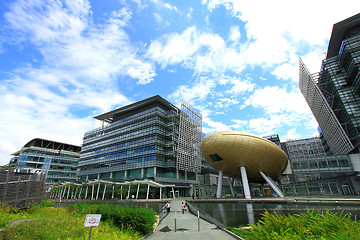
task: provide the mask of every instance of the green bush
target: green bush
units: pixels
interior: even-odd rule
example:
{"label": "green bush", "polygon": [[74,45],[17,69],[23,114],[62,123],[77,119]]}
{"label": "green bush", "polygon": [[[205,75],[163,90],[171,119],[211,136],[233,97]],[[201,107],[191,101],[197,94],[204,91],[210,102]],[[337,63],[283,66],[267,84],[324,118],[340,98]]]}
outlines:
{"label": "green bush", "polygon": [[267,211],[263,214],[262,219],[255,225],[253,225],[251,230],[245,230],[237,228],[229,228],[229,230],[240,236],[244,237],[248,240],[264,240],[268,239],[275,240],[293,239],[297,240],[304,239],[328,239],[326,240],[335,239],[345,239],[350,240],[360,239],[360,222],[352,220],[350,215],[341,213],[340,214],[327,212],[324,213],[320,211],[313,210],[311,211],[308,209],[306,213],[283,216],[279,216],[275,212],[272,214]]}
{"label": "green bush", "polygon": [[54,206],[54,202],[49,200],[44,200],[46,199],[42,200],[41,204],[39,204],[43,207],[53,207]]}
{"label": "green bush", "polygon": [[72,205],[68,206],[69,210],[74,213],[91,214],[101,214],[101,221],[111,221],[112,223],[120,228],[133,230],[141,233],[145,235],[151,233],[153,229],[153,226],[156,220],[155,217],[156,213],[152,209],[140,208],[130,208],[120,207],[116,205],[108,204],[94,204],[79,203]]}

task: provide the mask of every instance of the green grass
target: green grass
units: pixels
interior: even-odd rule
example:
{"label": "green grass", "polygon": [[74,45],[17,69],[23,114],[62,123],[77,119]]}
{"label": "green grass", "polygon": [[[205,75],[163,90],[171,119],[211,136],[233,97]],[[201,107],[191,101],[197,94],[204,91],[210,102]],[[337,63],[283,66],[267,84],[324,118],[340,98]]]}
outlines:
{"label": "green grass", "polygon": [[[0,239],[62,239],[88,239],[90,228],[84,227],[84,223],[86,214],[81,211],[77,212],[69,208],[52,208],[47,201],[41,205],[33,207],[25,212],[5,205],[0,206],[0,229],[11,229],[1,236]],[[91,239],[129,239],[129,240],[141,238],[144,234],[129,227],[125,226],[120,227],[116,225],[109,219],[101,219],[99,227],[92,227]],[[10,224],[16,220],[25,220],[28,219],[33,219],[30,221],[22,222],[19,224],[10,228]],[[92,205],[89,206],[91,210]]]}
{"label": "green grass", "polygon": [[306,213],[283,216],[276,215],[276,212],[272,214],[266,211],[263,215],[261,220],[249,230],[245,229],[230,227],[227,229],[247,240],[264,240],[268,239],[275,240],[299,240],[306,239],[333,240],[337,239],[356,240],[360,239],[360,224],[356,219],[352,220],[350,215],[341,213],[339,214],[327,212],[323,212],[314,210],[310,211],[309,208]]}

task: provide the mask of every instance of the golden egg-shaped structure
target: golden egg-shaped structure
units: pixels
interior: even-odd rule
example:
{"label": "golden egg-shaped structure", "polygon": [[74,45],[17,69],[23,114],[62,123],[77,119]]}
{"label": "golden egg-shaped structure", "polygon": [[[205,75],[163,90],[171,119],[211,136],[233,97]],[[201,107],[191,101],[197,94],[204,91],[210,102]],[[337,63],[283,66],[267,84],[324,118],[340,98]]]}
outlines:
{"label": "golden egg-shaped structure", "polygon": [[240,167],[246,167],[247,176],[250,182],[264,182],[264,180],[259,173],[261,171],[273,179],[278,178],[286,168],[288,158],[287,154],[272,142],[268,140],[249,133],[234,131],[225,131],[212,134],[206,137],[202,142],[201,147],[201,151],[205,159],[211,166],[229,176],[235,178],[240,178]]}

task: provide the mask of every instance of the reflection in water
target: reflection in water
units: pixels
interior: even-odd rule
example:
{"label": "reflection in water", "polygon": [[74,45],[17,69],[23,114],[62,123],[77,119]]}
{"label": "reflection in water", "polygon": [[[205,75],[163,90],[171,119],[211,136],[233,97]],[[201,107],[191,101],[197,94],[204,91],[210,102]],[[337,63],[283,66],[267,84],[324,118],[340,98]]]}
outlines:
{"label": "reflection in water", "polygon": [[219,209],[219,213],[221,218],[221,222],[225,224],[226,220],[226,216],[225,215],[223,203],[219,203],[218,207]]}
{"label": "reflection in water", "polygon": [[253,206],[251,203],[247,203],[246,206],[247,213],[248,219],[248,224],[253,225],[251,224],[255,224],[255,219],[254,215]]}
{"label": "reflection in water", "polygon": [[360,205],[353,205],[313,204],[297,204],[259,203],[243,203],[239,202],[235,203],[229,203],[225,202],[221,203],[199,203],[193,202],[193,204],[214,218],[221,222],[226,226],[231,226],[236,227],[241,226],[245,226],[249,224],[255,224],[261,219],[262,215],[266,210],[273,214],[274,210],[279,215],[297,214],[305,212],[309,209],[312,210],[312,209],[324,211],[324,212],[328,210],[333,213],[338,212],[344,211],[344,213],[350,213],[353,219],[360,214]]}

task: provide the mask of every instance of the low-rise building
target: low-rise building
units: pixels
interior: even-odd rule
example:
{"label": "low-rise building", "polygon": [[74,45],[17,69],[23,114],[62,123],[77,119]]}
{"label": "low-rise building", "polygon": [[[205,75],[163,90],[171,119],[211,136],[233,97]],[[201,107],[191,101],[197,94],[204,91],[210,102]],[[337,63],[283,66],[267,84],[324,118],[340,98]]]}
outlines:
{"label": "low-rise building", "polygon": [[26,144],[18,151],[12,154],[11,164],[15,166],[17,172],[30,173],[45,173],[45,179],[46,184],[55,184],[61,182],[74,182],[76,179],[76,174],[81,148],[82,147],[74,145],[38,138],[34,138]]}

